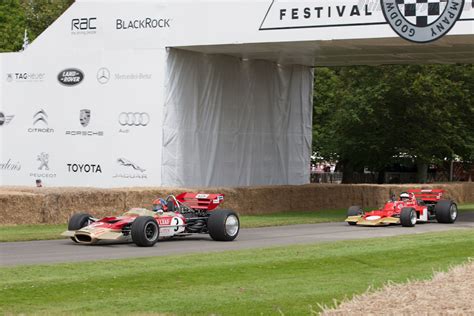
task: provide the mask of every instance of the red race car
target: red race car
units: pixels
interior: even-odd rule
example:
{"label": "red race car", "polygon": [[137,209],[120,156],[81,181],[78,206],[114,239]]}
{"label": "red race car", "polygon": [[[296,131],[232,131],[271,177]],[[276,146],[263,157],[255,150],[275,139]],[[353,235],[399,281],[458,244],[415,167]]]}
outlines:
{"label": "red race car", "polygon": [[156,199],[153,203],[153,210],[141,208],[134,208],[117,217],[107,217],[100,219],[94,218],[90,214],[82,213],[75,214],[69,219],[68,230],[61,235],[69,237],[76,243],[93,244],[103,241],[133,242],[138,246],[148,247],[153,245],[161,238],[170,238],[176,236],[185,236],[193,234],[209,234],[212,239],[219,241],[233,241],[237,236],[240,229],[240,222],[238,214],[232,210],[216,209],[224,200],[224,194],[183,193],[175,197],[171,195],[164,199]]}
{"label": "red race car", "polygon": [[348,210],[346,222],[350,225],[379,226],[384,226],[392,224],[400,224],[405,227],[413,227],[418,222],[427,222],[435,219],[440,223],[452,223],[456,222],[458,211],[455,201],[441,198],[445,190],[437,189],[411,189],[406,192],[402,192],[398,200],[394,196],[380,209],[368,212],[364,212],[359,206],[351,206]]}

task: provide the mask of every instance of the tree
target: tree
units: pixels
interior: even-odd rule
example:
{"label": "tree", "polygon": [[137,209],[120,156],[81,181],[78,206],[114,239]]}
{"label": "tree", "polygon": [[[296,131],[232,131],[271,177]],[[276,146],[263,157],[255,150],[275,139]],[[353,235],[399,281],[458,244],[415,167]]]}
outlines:
{"label": "tree", "polygon": [[401,66],[394,66],[371,67],[321,68],[316,70],[314,106],[314,150],[327,159],[337,158],[343,167],[343,182],[352,182],[351,176],[354,170],[361,170],[365,167],[381,172],[399,156],[412,157],[419,167],[420,182],[425,182],[428,163],[434,162],[459,156],[472,162],[474,149],[474,130],[471,122],[474,121],[474,105],[472,93],[474,82],[474,67],[470,65],[453,65]]}
{"label": "tree", "polygon": [[18,51],[22,48],[24,32],[26,28],[31,42],[59,17],[75,0],[2,0],[0,3],[0,52],[7,52]]}
{"label": "tree", "polygon": [[26,24],[26,18],[21,6],[19,0],[4,0],[0,2],[0,52],[6,52],[17,51],[21,49],[23,42],[23,37]]}

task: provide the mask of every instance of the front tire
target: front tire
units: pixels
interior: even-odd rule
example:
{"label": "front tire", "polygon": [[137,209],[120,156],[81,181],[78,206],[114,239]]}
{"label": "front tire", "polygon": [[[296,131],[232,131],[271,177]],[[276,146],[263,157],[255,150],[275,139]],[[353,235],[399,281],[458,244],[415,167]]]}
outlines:
{"label": "front tire", "polygon": [[155,245],[158,240],[159,236],[159,226],[157,222],[153,217],[149,216],[140,216],[136,218],[131,227],[131,234],[132,240],[137,246],[142,247],[151,247]]}
{"label": "front tire", "polygon": [[68,230],[73,231],[78,230],[89,225],[91,221],[91,215],[86,213],[75,213],[70,219],[68,223]]}
{"label": "front tire", "polygon": [[457,205],[453,201],[447,200],[441,200],[436,204],[434,209],[436,218],[439,223],[453,223],[456,221],[458,213]]}
{"label": "front tire", "polygon": [[212,212],[208,219],[208,230],[210,235],[213,240],[220,241],[230,241],[234,240],[237,236],[240,230],[240,222],[239,217],[237,213],[231,210],[217,210]]}
{"label": "front tire", "polygon": [[402,208],[400,215],[400,222],[403,227],[414,227],[416,223],[417,219],[417,217],[416,212],[414,208],[406,207],[404,208]]}
{"label": "front tire", "polygon": [[[359,206],[350,206],[347,212],[347,216],[358,216],[363,215],[363,211],[361,207]],[[356,222],[348,222],[349,225],[356,225]]]}

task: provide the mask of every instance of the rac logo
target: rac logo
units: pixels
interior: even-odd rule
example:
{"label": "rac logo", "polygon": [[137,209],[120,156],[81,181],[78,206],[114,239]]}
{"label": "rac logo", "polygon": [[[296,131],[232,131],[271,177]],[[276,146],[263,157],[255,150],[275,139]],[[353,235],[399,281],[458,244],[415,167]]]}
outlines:
{"label": "rac logo", "polygon": [[96,24],[97,19],[96,17],[93,17],[89,18],[75,18],[71,20],[71,31],[80,31],[95,30],[97,29]]}

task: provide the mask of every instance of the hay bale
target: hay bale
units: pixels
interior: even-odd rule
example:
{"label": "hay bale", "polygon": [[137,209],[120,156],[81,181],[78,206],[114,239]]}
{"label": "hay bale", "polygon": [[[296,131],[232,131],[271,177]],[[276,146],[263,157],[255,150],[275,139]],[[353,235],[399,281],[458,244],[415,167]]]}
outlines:
{"label": "hay bale", "polygon": [[0,194],[0,224],[3,225],[30,224],[37,224],[42,222],[44,215],[43,203],[46,196],[29,193],[10,191],[11,192],[3,191]]}
{"label": "hay bale", "polygon": [[416,187],[423,188],[444,188],[448,195],[459,203],[474,202],[474,183],[450,183],[448,184],[412,185],[388,185],[354,184],[350,185],[324,184],[242,187],[230,188],[218,187],[201,189],[197,188],[167,188],[163,187],[137,188],[101,189],[89,188],[46,188],[24,187],[0,187],[0,225],[15,224],[66,223],[73,213],[83,211],[98,217],[110,215],[117,215],[130,208],[135,207],[151,208],[152,202],[156,197],[165,197],[171,194],[176,195],[183,192],[212,193],[217,192],[226,195],[222,208],[233,209],[242,214],[266,214],[285,211],[315,211],[333,209],[345,209],[352,205],[359,205],[365,208],[382,206],[388,199],[390,192],[397,194],[410,188]]}
{"label": "hay bale", "polygon": [[337,307],[333,308],[323,307],[322,315],[326,316],[339,315],[446,315],[474,315],[474,262],[471,262],[452,268],[447,272],[437,272],[431,280],[410,282],[406,284],[386,284],[383,289],[374,292],[369,290],[364,294],[353,297],[351,300],[346,300]]}

